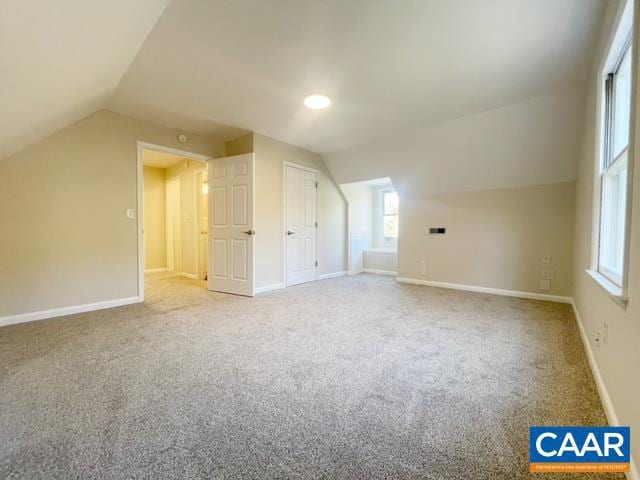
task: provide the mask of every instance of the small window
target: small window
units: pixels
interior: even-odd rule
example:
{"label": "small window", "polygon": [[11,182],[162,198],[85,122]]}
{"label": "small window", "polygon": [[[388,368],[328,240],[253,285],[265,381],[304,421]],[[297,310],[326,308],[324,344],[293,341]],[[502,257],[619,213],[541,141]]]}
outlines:
{"label": "small window", "polygon": [[397,193],[392,191],[385,191],[383,194],[383,234],[384,238],[397,238],[398,234],[398,206],[399,202]]}
{"label": "small window", "polygon": [[627,42],[613,69],[606,77],[604,85],[604,96],[602,158],[600,170],[600,203],[599,238],[597,256],[598,260],[597,271],[619,287],[623,287],[625,259],[627,187],[629,163],[628,155],[631,100],[631,53],[630,42]]}

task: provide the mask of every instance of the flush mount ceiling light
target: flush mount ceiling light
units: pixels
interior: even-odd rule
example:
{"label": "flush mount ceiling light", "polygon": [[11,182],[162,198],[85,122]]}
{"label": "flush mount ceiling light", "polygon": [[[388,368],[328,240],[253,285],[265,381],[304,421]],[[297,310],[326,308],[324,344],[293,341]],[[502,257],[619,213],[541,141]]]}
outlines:
{"label": "flush mount ceiling light", "polygon": [[304,100],[304,104],[309,108],[314,109],[324,109],[328,107],[331,103],[330,98],[324,95],[316,94],[307,96]]}

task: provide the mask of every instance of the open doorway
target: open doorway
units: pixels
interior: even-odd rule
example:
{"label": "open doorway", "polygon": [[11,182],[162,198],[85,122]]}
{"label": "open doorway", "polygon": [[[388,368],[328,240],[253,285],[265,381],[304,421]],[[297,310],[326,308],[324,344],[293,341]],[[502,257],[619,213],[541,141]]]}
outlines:
{"label": "open doorway", "polygon": [[397,251],[399,227],[399,198],[389,177],[340,185],[349,205],[348,213],[349,221],[349,274],[356,274],[362,272],[390,275],[396,276],[397,266]]}
{"label": "open doorway", "polygon": [[141,220],[139,253],[140,271],[139,289],[142,299],[144,294],[144,281],[159,275],[166,276],[184,276],[198,281],[205,289],[208,272],[208,186],[207,157],[164,147],[145,144],[139,144],[139,187]]}

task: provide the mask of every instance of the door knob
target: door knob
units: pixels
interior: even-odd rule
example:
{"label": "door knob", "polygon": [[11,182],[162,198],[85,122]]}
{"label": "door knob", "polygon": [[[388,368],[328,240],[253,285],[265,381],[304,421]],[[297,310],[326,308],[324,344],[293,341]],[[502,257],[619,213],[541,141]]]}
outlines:
{"label": "door knob", "polygon": [[253,230],[249,230],[242,232],[248,235],[254,235],[255,233],[255,231]]}
{"label": "door knob", "polygon": [[287,230],[286,234],[290,236],[291,235],[295,234],[295,232]]}

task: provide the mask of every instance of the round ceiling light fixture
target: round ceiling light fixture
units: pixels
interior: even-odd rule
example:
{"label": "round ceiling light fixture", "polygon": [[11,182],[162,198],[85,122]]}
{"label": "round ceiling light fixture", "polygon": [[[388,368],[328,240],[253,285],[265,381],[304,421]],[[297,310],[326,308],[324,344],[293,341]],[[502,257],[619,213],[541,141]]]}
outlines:
{"label": "round ceiling light fixture", "polygon": [[330,98],[324,95],[318,94],[313,94],[308,96],[304,99],[304,103],[308,108],[315,109],[324,109],[330,106],[331,102]]}

